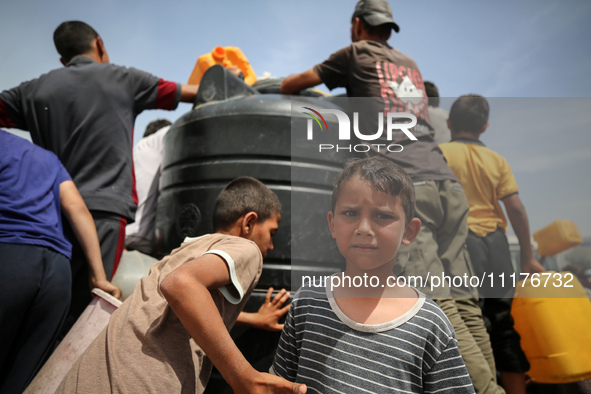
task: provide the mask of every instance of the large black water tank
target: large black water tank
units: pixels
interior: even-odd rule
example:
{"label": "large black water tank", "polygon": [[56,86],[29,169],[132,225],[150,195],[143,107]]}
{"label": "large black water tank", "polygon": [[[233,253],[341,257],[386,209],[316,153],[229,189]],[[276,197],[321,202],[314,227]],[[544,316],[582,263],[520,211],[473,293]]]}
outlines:
{"label": "large black water tank", "polygon": [[[246,311],[255,312],[263,302],[268,287],[298,289],[300,275],[312,272],[316,274],[334,272],[340,268],[342,258],[328,229],[326,215],[329,209],[333,181],[351,155],[347,152],[320,152],[301,138],[294,138],[292,130],[305,130],[309,117],[303,107],[318,109],[338,108],[327,100],[311,97],[293,97],[276,94],[260,94],[240,81],[220,67],[213,67],[203,76],[194,108],[175,122],[165,137],[165,148],[156,221],[158,250],[164,255],[179,246],[185,237],[199,236],[213,231],[212,214],[215,198],[229,181],[240,176],[251,176],[260,180],[278,195],[283,208],[283,214],[279,229],[274,238],[275,249],[265,258],[262,274],[257,287],[245,307]],[[231,332],[233,339],[248,361],[259,371],[268,371],[280,335],[238,325]],[[232,393],[219,374],[214,370],[205,393]],[[327,132],[315,134],[314,144],[330,143]],[[325,117],[328,129],[337,130],[336,118]]]}
{"label": "large black water tank", "polygon": [[[186,236],[194,237],[212,232],[212,213],[215,199],[226,183],[239,176],[251,176],[260,180],[279,196],[284,212],[279,229],[274,238],[275,249],[268,254],[258,288],[264,289],[270,286],[292,288],[291,272],[315,270],[326,272],[335,272],[342,260],[326,224],[326,214],[330,207],[330,196],[334,179],[349,156],[341,153],[318,152],[313,149],[291,144],[292,125],[305,124],[310,117],[296,109],[302,107],[337,108],[328,101],[310,97],[291,97],[274,94],[259,94],[219,66],[209,70],[203,77],[194,109],[177,120],[165,137],[165,148],[156,223],[158,247],[161,253],[166,253],[178,246]],[[338,129],[337,125],[327,118],[328,128]],[[322,134],[318,134],[315,144],[321,143]],[[297,212],[291,209],[297,204]]]}

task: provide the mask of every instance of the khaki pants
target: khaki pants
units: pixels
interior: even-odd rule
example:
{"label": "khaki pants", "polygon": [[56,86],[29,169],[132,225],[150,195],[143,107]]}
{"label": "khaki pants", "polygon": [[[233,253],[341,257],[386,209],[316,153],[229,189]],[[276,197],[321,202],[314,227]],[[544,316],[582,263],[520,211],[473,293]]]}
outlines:
{"label": "khaki pants", "polygon": [[458,285],[449,285],[448,281],[440,281],[439,287],[433,277],[471,277],[473,273],[465,243],[468,232],[467,221],[469,207],[461,185],[458,181],[447,180],[443,181],[428,181],[415,183],[416,203],[416,214],[422,221],[421,230],[416,240],[410,246],[400,246],[393,272],[398,276],[419,276],[428,281],[418,288],[436,301],[446,314],[453,326],[458,340],[459,348],[477,393],[505,393],[496,383],[496,373],[490,340],[485,327],[481,311],[477,303],[478,291],[465,283]]}

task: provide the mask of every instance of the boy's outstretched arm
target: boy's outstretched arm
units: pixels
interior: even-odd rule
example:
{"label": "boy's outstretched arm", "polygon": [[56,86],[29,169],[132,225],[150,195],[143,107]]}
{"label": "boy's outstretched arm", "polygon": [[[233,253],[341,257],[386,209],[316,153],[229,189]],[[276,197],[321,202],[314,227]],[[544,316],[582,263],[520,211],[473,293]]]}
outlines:
{"label": "boy's outstretched arm", "polygon": [[281,85],[280,89],[281,93],[286,94],[292,94],[300,91],[304,89],[318,85],[323,82],[317,72],[313,68],[298,74],[294,74],[289,76],[285,78]]}
{"label": "boy's outstretched arm", "polygon": [[194,100],[199,88],[199,85],[192,85],[184,84],[182,85],[181,86],[181,95],[180,100],[181,102],[185,102],[192,103]]}
{"label": "boy's outstretched arm", "polygon": [[528,218],[524,207],[517,193],[515,193],[502,199],[504,204],[510,221],[514,231],[519,241],[521,256],[521,268],[522,272],[534,273],[539,272],[543,272],[545,269],[535,258],[531,243]]}
{"label": "boy's outstretched arm", "polygon": [[107,280],[102,260],[100,247],[95,225],[93,219],[75,185],[72,180],[65,181],[60,184],[60,203],[64,214],[70,223],[77,239],[83,250],[89,266],[90,280],[91,288],[98,288],[121,300],[121,290]]}
{"label": "boy's outstretched arm", "polygon": [[265,300],[256,313],[241,312],[236,322],[237,325],[247,325],[256,328],[268,331],[281,331],[284,325],[279,323],[279,319],[289,311],[290,304],[283,306],[283,304],[290,298],[290,293],[284,289],[280,290],[276,296],[271,300],[272,294],[274,289],[271,286],[268,290]]}
{"label": "boy's outstretched arm", "polygon": [[296,384],[272,375],[256,371],[246,360],[234,343],[224,324],[217,308],[211,296],[209,291],[231,284],[229,269],[225,261],[217,255],[211,254],[206,254],[182,265],[169,274],[161,283],[160,288],[164,296],[183,325],[236,393],[297,393],[302,394],[306,392],[305,385]]}

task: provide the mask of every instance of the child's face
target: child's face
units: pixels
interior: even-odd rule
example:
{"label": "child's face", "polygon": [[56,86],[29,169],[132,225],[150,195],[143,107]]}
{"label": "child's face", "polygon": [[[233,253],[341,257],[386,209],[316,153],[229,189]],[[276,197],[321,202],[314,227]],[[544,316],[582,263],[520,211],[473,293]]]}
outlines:
{"label": "child's face", "polygon": [[276,231],[279,225],[280,219],[281,219],[279,215],[275,215],[263,222],[256,222],[253,228],[251,235],[249,239],[256,243],[259,248],[261,252],[263,257],[266,257],[268,251],[273,250],[274,247],[272,238]]}
{"label": "child's face", "polygon": [[347,264],[347,270],[353,269],[365,272],[373,270],[387,265],[391,267],[399,247],[401,243],[407,245],[411,243],[417,235],[420,228],[420,221],[414,217],[406,226],[405,212],[399,196],[395,196],[376,190],[369,182],[358,177],[353,177],[343,184],[333,212],[328,212],[328,221],[332,236],[336,239],[337,245],[341,253],[345,257]]}

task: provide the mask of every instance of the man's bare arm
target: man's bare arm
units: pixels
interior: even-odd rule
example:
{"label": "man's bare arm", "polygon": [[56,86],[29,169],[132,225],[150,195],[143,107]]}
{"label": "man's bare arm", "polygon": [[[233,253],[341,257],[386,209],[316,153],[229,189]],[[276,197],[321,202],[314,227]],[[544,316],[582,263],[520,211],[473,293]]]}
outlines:
{"label": "man's bare arm", "polygon": [[194,100],[196,95],[199,88],[199,85],[190,85],[182,84],[181,87],[181,95],[180,100],[181,102],[185,102],[192,103]]}
{"label": "man's bare arm", "polygon": [[216,289],[231,283],[228,267],[222,258],[213,254],[206,254],[182,265],[169,274],[161,283],[160,288],[164,296],[183,325],[230,385],[236,393],[305,393],[305,386],[289,382],[281,378],[256,371],[244,357],[234,343],[210,294],[210,290]]}
{"label": "man's bare arm", "polygon": [[510,221],[514,231],[519,241],[521,253],[521,267],[523,272],[528,272],[532,273],[545,271],[543,267],[535,258],[530,238],[530,234],[528,218],[524,207],[517,193],[515,193],[501,200],[504,204]]}
{"label": "man's bare arm", "polygon": [[281,93],[286,94],[292,94],[300,91],[304,89],[318,85],[322,82],[320,77],[314,69],[310,69],[306,71],[299,74],[295,74],[291,75],[284,79],[280,88]]}
{"label": "man's bare arm", "polygon": [[121,290],[107,280],[102,260],[100,247],[95,226],[93,219],[75,185],[72,181],[65,181],[60,184],[60,203],[64,214],[70,223],[76,237],[81,246],[86,257],[89,267],[91,288],[95,287],[109,293],[115,297],[121,300]]}

